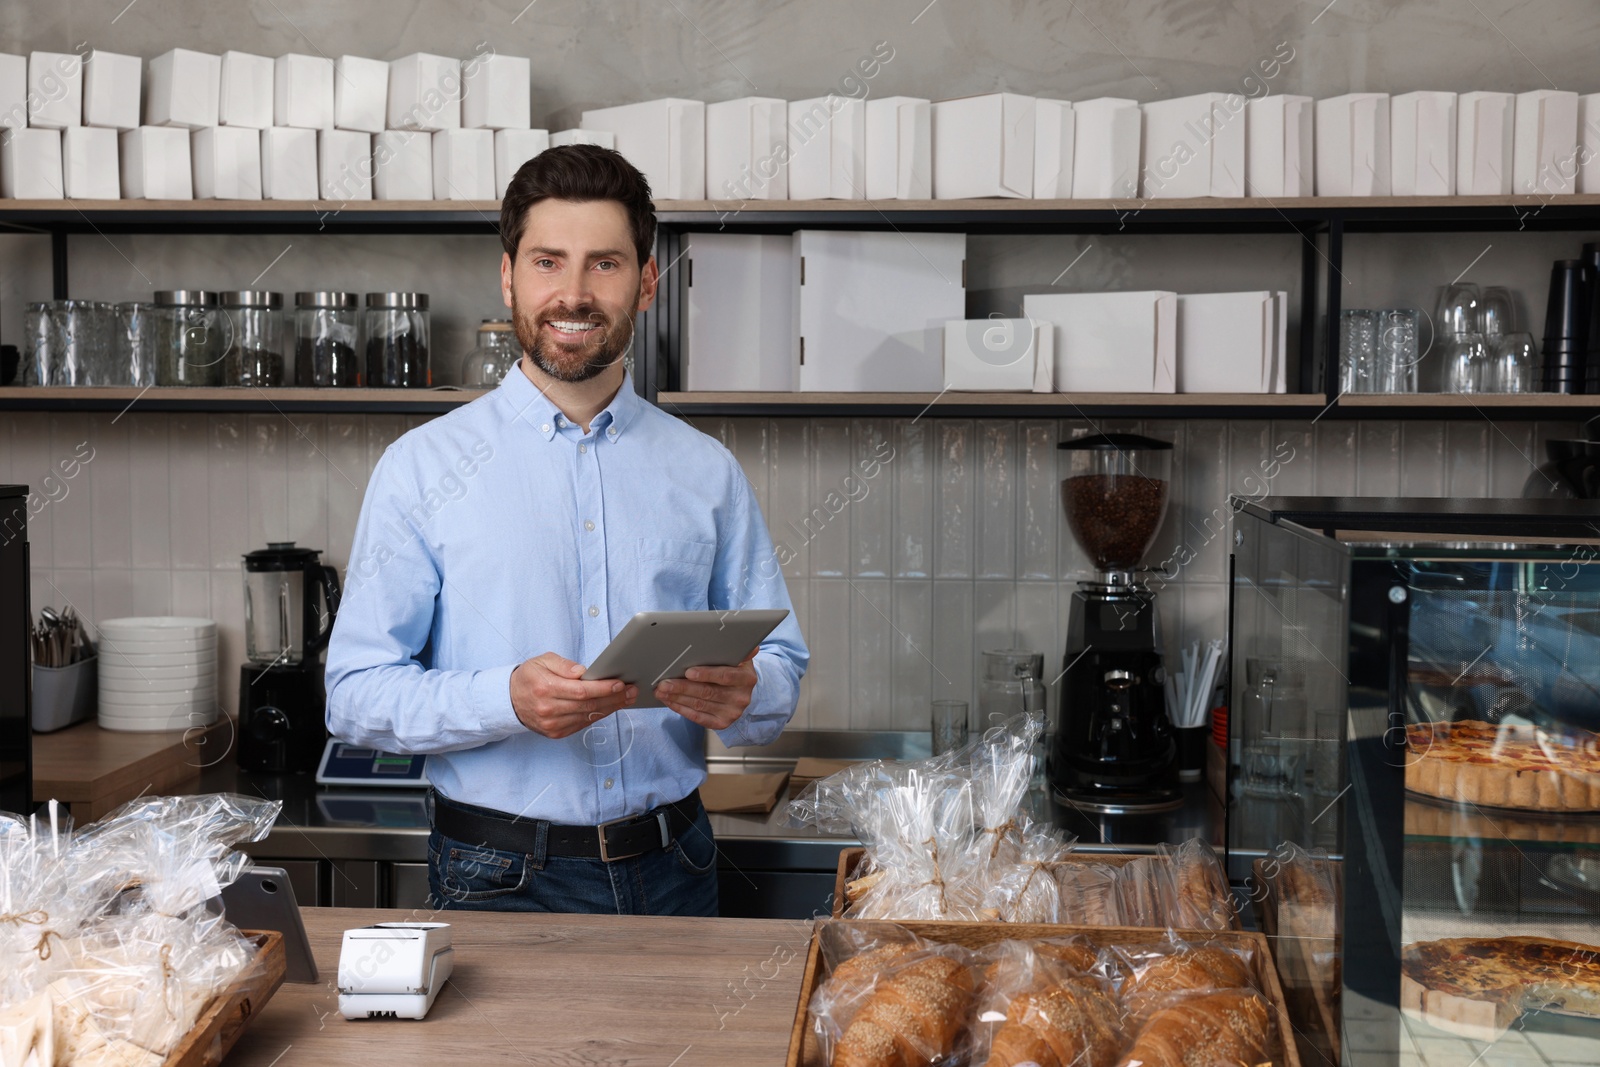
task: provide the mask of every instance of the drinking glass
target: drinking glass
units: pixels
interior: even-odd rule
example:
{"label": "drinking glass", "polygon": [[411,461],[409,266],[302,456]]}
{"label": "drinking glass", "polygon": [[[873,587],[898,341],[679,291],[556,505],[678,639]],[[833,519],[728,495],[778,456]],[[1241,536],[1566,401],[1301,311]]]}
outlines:
{"label": "drinking glass", "polygon": [[1341,312],[1341,391],[1349,393],[1374,392],[1377,388],[1377,313],[1367,309],[1349,309]]}
{"label": "drinking glass", "polygon": [[932,754],[936,756],[961,748],[968,742],[969,724],[967,702],[958,700],[934,700],[931,705]]}
{"label": "drinking glass", "polygon": [[1483,334],[1469,333],[1445,339],[1442,392],[1467,394],[1484,392],[1485,368],[1489,361]]}
{"label": "drinking glass", "polygon": [[1480,324],[1479,308],[1482,297],[1476,284],[1456,282],[1442,288],[1437,311],[1437,336],[1446,341],[1455,336],[1479,332]]}
{"label": "drinking glass", "polygon": [[1494,336],[1512,333],[1516,328],[1515,295],[1509,288],[1502,286],[1491,286],[1483,289],[1480,298],[1478,320],[1481,332],[1487,336]]}
{"label": "drinking glass", "polygon": [[1491,339],[1488,362],[1485,368],[1483,391],[1502,393],[1527,393],[1535,391],[1539,378],[1537,349],[1531,335],[1525,332],[1514,332]]}
{"label": "drinking glass", "polygon": [[1416,392],[1418,385],[1418,312],[1411,309],[1386,309],[1377,313],[1379,365],[1378,391],[1388,393],[1403,393]]}
{"label": "drinking glass", "polygon": [[126,302],[115,305],[113,336],[113,362],[120,383],[140,387],[155,385],[156,380],[156,366],[160,348],[161,333],[157,306],[149,302]]}

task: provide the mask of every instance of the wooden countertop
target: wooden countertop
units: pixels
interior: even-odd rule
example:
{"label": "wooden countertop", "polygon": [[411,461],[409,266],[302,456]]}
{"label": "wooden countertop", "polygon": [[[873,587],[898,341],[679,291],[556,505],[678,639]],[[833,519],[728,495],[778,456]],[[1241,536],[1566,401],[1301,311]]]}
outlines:
{"label": "wooden countertop", "polygon": [[[651,1067],[757,1067],[784,1064],[811,932],[810,921],[673,918],[308,908],[302,912],[319,973],[318,984],[284,984],[233,1048],[226,1067],[318,1067],[391,1067],[395,1064],[552,1064]],[[342,931],[377,921],[450,921],[456,953],[454,973],[424,1020],[347,1021],[338,1014],[337,967]]]}
{"label": "wooden countertop", "polygon": [[39,802],[53,798],[70,805],[75,822],[84,823],[145,792],[156,794],[187,791],[175,787],[198,777],[204,767],[227,755],[235,734],[232,720],[224,714],[212,726],[150,733],[114,731],[101,728],[93,719],[56,732],[33,735],[33,796]]}

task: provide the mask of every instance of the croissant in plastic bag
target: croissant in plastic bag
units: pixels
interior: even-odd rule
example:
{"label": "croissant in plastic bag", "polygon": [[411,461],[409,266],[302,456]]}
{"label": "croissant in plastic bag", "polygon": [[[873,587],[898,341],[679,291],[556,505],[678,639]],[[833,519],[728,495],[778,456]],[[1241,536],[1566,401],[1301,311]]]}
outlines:
{"label": "croissant in plastic bag", "polygon": [[1238,1067],[1242,1064],[1267,1063],[1276,1044],[1272,1015],[1265,1000],[1255,991],[1233,989],[1199,995],[1169,994],[1164,1003],[1153,1011],[1137,1034],[1123,1062],[1148,1067]]}

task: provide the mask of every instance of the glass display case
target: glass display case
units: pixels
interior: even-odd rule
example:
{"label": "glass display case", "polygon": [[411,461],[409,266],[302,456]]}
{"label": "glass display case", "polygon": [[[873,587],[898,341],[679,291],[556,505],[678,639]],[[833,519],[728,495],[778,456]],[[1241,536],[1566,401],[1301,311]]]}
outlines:
{"label": "glass display case", "polygon": [[[1435,1067],[1600,1063],[1600,669],[1600,505],[1586,501],[1315,498],[1276,498],[1254,502],[1235,499],[1226,798],[1230,869],[1248,873],[1272,902],[1280,972],[1289,958],[1321,987],[1325,1041],[1301,1045],[1309,1067],[1327,1062]],[[1328,939],[1322,952],[1286,944],[1289,935]]]}

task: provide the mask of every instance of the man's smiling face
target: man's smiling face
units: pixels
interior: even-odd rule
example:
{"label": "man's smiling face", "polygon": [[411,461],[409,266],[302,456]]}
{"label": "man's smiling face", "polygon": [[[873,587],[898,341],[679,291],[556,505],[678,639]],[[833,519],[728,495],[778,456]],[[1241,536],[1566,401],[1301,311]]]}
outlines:
{"label": "man's smiling face", "polygon": [[634,335],[634,314],[648,307],[656,292],[654,258],[641,269],[631,235],[627,211],[620,202],[607,200],[576,202],[551,198],[542,200],[529,209],[514,263],[508,257],[502,267],[503,295],[512,312],[516,336],[535,366],[553,379],[576,384],[613,371],[620,380],[622,359]]}

